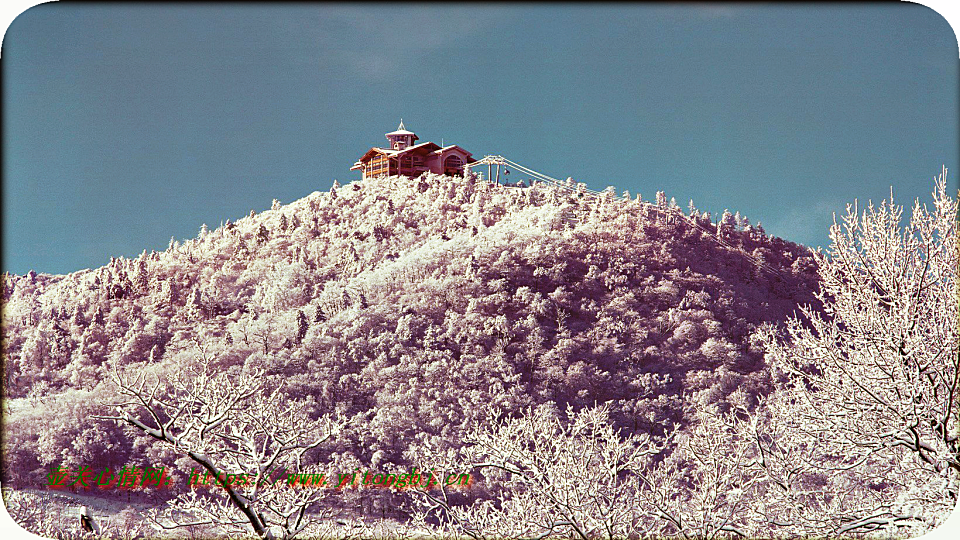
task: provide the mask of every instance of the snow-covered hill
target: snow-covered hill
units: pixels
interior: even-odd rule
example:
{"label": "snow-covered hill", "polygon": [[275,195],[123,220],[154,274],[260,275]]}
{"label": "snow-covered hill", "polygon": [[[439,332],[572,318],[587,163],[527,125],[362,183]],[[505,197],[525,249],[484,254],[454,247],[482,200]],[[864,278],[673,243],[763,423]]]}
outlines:
{"label": "snow-covered hill", "polygon": [[114,424],[89,420],[89,413],[104,410],[114,394],[111,372],[150,367],[160,373],[179,358],[190,357],[225,370],[263,368],[270,377],[282,377],[293,395],[313,396],[320,410],[338,410],[351,419],[347,431],[316,458],[351,466],[401,464],[427,440],[456,445],[464,427],[493,407],[509,412],[552,401],[561,410],[608,402],[618,428],[658,435],[702,403],[721,402],[736,387],[754,395],[769,388],[761,354],[748,340],[755,326],[792,315],[798,304],[815,303],[816,273],[809,251],[727,215],[718,226],[692,209],[693,216],[661,202],[660,210],[634,196],[587,198],[555,187],[509,188],[457,178],[428,175],[417,179],[389,178],[357,182],[256,213],[157,252],[66,275],[5,276],[3,294],[4,391],[19,404],[5,418],[4,482],[36,485],[50,466],[112,465],[164,457]]}

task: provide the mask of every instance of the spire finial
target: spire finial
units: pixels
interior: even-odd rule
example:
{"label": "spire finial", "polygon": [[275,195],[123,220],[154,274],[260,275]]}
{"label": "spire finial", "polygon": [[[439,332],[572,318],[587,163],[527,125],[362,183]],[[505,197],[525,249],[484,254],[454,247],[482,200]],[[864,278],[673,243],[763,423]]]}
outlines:
{"label": "spire finial", "polygon": [[405,130],[405,129],[402,118],[401,117],[400,123],[398,129],[399,130]]}

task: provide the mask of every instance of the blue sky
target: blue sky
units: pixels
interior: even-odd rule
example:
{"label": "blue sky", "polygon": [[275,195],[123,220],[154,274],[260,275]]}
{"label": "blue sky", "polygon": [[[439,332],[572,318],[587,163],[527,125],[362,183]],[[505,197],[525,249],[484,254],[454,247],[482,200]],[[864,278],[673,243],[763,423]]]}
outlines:
{"label": "blue sky", "polygon": [[106,264],[112,256],[134,257],[144,249],[164,250],[169,240],[194,237],[203,222],[212,227],[269,207],[274,197],[284,203],[359,177],[349,166],[370,146],[386,143],[383,134],[396,128],[400,118],[425,141],[456,143],[477,155],[498,154],[557,178],[571,176],[597,190],[610,185],[652,199],[657,190],[716,214],[727,208],[764,224],[767,232],[811,246],[826,245],[831,215],[853,200],[884,199],[892,186],[900,202],[928,197],[941,164],[949,167],[954,186],[958,177],[958,41],[947,21],[931,9],[913,4],[795,5],[518,5],[419,6],[306,4],[108,4],[72,5],[44,4],[24,12],[10,26],[3,41],[3,271],[63,273]]}

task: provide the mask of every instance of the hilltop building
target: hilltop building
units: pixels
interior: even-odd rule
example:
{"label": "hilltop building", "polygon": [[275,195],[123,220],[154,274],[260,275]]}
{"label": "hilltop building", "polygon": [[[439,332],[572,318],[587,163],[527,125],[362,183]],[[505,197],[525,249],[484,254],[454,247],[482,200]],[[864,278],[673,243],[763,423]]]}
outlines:
{"label": "hilltop building", "polygon": [[362,171],[363,179],[375,177],[401,175],[415,178],[425,172],[440,174],[463,176],[464,164],[476,162],[471,153],[456,145],[440,146],[432,142],[414,143],[419,139],[415,133],[407,130],[401,120],[398,129],[385,135],[389,142],[389,148],[372,147],[350,169]]}

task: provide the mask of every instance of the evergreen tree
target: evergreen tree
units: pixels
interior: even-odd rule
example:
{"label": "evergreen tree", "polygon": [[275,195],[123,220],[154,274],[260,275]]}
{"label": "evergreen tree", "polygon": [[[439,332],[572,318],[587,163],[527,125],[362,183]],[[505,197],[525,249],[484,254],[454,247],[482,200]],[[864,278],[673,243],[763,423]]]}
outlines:
{"label": "evergreen tree", "polygon": [[305,336],[309,327],[309,322],[302,309],[298,309],[297,314],[297,334],[296,343],[301,344]]}

